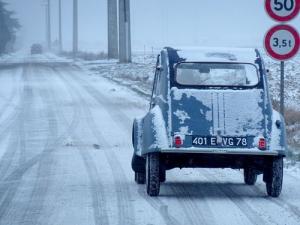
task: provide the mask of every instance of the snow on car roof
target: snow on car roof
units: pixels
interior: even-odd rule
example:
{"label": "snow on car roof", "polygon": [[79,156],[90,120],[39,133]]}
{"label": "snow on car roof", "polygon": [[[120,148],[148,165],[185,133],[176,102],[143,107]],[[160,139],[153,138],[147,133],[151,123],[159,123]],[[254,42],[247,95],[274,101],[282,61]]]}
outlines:
{"label": "snow on car roof", "polygon": [[257,58],[257,55],[255,49],[251,48],[193,48],[189,49],[178,49],[177,53],[178,53],[179,57],[184,59],[188,62],[237,62],[250,63],[254,63]]}

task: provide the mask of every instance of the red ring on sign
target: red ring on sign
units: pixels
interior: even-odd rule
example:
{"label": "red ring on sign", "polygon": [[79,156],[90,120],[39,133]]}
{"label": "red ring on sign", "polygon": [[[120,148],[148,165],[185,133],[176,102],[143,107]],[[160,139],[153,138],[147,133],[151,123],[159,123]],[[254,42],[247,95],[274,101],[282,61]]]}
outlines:
{"label": "red ring on sign", "polygon": [[286,16],[280,16],[274,13],[271,7],[271,1],[273,0],[266,0],[265,3],[265,8],[270,17],[277,21],[281,22],[285,22],[289,21],[293,19],[299,14],[300,10],[300,0],[295,0],[295,7],[293,11],[290,15]]}
{"label": "red ring on sign", "polygon": [[[293,57],[298,53],[300,46],[300,38],[298,33],[296,29],[291,26],[287,25],[279,25],[275,26],[269,30],[265,37],[264,45],[266,49],[268,54],[274,59],[284,61],[289,59]],[[294,49],[287,54],[283,55],[277,54],[276,51],[275,53],[271,47],[271,38],[273,34],[280,30],[286,30],[288,31],[294,36],[295,40],[295,44]]]}

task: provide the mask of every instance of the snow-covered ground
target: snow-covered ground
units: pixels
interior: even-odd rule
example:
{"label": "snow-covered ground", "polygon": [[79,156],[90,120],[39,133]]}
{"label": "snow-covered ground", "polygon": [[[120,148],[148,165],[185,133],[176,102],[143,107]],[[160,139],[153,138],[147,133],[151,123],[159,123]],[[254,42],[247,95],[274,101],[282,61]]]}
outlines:
{"label": "snow-covered ground", "polygon": [[[147,197],[144,185],[135,184],[130,164],[132,155],[131,136],[131,128],[133,118],[144,114],[148,107],[146,96],[136,92],[136,88],[149,93],[149,88],[140,86],[141,82],[151,83],[154,57],[150,57],[144,64],[144,56],[137,57],[134,65],[121,65],[114,62],[98,62],[92,65],[81,62],[67,64],[55,57],[48,56],[49,65],[37,62],[0,68],[0,211],[0,224],[6,225],[31,224],[93,225],[108,224],[129,225],[142,224],[165,225],[202,224],[282,224],[296,225],[300,223],[300,165],[289,165],[285,169],[284,183],[282,195],[276,199],[267,197],[261,175],[256,186],[246,186],[243,182],[243,177],[241,171],[214,169],[175,169],[167,172],[167,182],[161,185],[161,195],[156,198]],[[140,82],[122,79],[120,75],[131,72],[146,79]],[[107,79],[112,65],[125,73],[113,71],[117,74],[113,81]],[[138,71],[146,73],[140,76]],[[134,68],[140,68],[137,72]]]}

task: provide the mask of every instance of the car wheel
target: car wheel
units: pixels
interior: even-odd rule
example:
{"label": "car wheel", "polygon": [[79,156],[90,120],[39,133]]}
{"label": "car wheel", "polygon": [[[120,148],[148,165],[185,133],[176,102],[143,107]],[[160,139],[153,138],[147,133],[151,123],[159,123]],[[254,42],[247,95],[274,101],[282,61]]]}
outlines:
{"label": "car wheel", "polygon": [[282,189],[283,177],[283,157],[277,157],[273,159],[272,160],[269,166],[266,171],[266,187],[268,195],[272,197],[278,197],[280,194]]}
{"label": "car wheel", "polygon": [[160,187],[160,160],[159,153],[149,153],[146,158],[146,186],[147,194],[150,196],[157,196],[159,195]]}
{"label": "car wheel", "polygon": [[146,180],[146,174],[145,173],[135,172],[135,182],[138,184],[145,184]]}
{"label": "car wheel", "polygon": [[257,179],[257,174],[256,170],[252,168],[247,167],[245,168],[244,169],[244,180],[245,184],[250,185],[254,185],[256,183]]}

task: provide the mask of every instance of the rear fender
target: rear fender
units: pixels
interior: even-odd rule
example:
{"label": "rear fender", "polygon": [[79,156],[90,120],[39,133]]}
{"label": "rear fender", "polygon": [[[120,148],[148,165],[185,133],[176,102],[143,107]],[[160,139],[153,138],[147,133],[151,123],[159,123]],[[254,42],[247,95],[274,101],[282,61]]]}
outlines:
{"label": "rear fender", "polygon": [[280,155],[285,156],[286,154],[287,145],[286,140],[286,131],[285,122],[283,116],[279,113],[273,109],[272,124],[271,140],[270,149],[273,150],[278,151]]}
{"label": "rear fender", "polygon": [[157,104],[155,107],[150,110],[144,118],[143,120],[142,127],[142,149],[141,155],[145,155],[145,154],[154,152],[158,152],[161,150],[159,149],[164,149],[169,147],[169,143],[166,126],[166,121],[164,121],[160,107]]}
{"label": "rear fender", "polygon": [[138,119],[135,119],[133,123],[132,132],[132,143],[134,150],[134,154],[141,156],[142,136],[141,128],[142,126],[142,120]]}
{"label": "rear fender", "polygon": [[135,119],[133,123],[132,134],[132,144],[134,149],[133,158],[132,156],[131,166],[134,172],[144,173],[145,171],[145,160],[141,155],[141,145],[142,137],[141,126],[142,120],[136,119]]}

